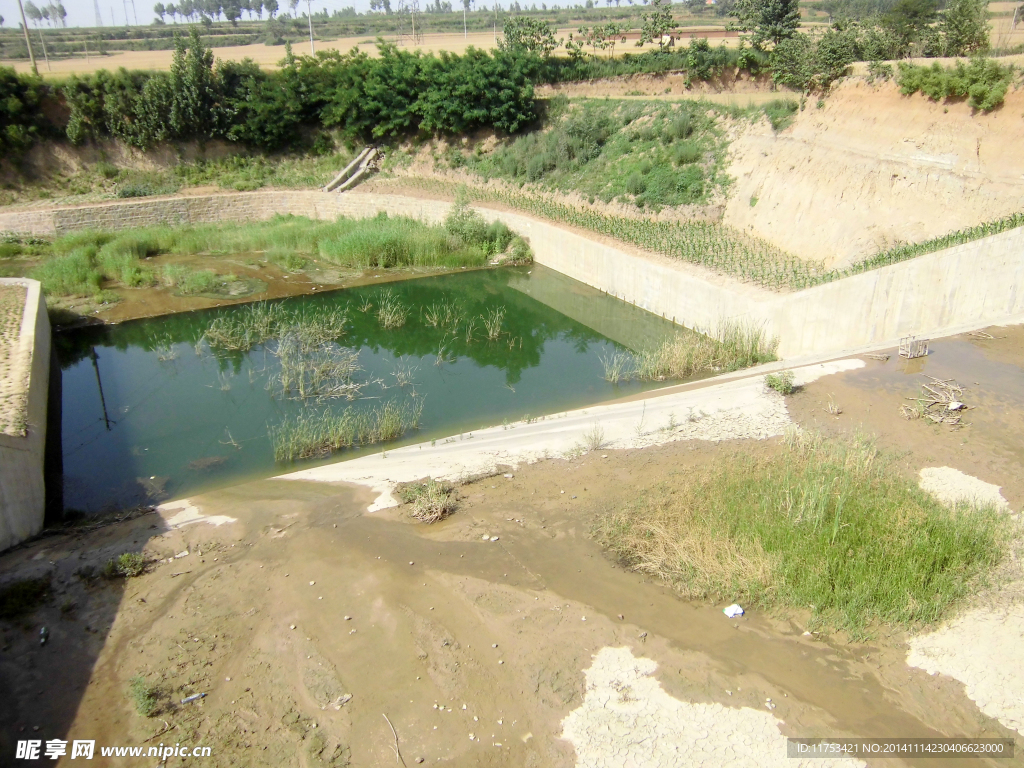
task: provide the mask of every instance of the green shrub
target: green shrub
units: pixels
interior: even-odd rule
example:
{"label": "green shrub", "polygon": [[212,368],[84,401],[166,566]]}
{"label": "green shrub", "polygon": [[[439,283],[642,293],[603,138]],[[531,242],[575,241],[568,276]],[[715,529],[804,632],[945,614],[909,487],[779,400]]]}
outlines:
{"label": "green shrub", "polygon": [[106,562],[103,569],[103,575],[107,578],[114,578],[118,577],[131,578],[139,576],[144,572],[145,566],[145,559],[141,553],[124,552],[116,558]]}
{"label": "green shrub", "polygon": [[149,686],[144,677],[140,675],[136,675],[129,681],[129,693],[134,703],[136,710],[141,716],[148,717],[154,716],[158,710],[158,706],[159,690],[155,687]]}
{"label": "green shrub", "polygon": [[789,370],[785,370],[778,373],[768,374],[765,377],[765,385],[769,388],[784,395],[788,395],[794,392],[794,373]]}
{"label": "green shrub", "polygon": [[993,60],[977,57],[967,64],[958,60],[952,67],[944,68],[937,61],[930,66],[917,65],[906,62],[898,63],[898,81],[902,94],[909,95],[920,92],[935,101],[946,99],[966,99],[972,108],[982,111],[989,111],[1001,105],[1014,76],[1014,66],[1004,66]]}

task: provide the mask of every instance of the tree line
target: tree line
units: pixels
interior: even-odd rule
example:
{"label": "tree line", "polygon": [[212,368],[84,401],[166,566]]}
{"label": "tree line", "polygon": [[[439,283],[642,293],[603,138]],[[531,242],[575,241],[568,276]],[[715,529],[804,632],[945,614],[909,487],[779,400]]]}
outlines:
{"label": "tree line", "polygon": [[167,141],[203,141],[221,139],[268,152],[302,144],[303,126],[322,126],[355,141],[380,141],[418,134],[461,134],[485,127],[512,134],[537,119],[532,68],[528,60],[502,51],[490,53],[471,48],[463,55],[412,53],[380,40],[378,58],[360,52],[319,51],[316,56],[295,56],[288,47],[280,69],[270,73],[251,60],[214,62],[213,51],[204,46],[194,27],[187,38],[178,36],[170,72],[102,71],[54,85],[0,68],[0,150],[7,154],[23,150],[36,140],[64,136],[75,145],[113,137],[142,150]]}

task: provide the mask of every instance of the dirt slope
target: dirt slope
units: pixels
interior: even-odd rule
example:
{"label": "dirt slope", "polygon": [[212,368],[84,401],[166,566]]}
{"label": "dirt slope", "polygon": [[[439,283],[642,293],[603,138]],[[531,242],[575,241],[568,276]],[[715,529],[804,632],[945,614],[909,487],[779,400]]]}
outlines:
{"label": "dirt slope", "polygon": [[819,110],[811,100],[792,126],[776,135],[765,122],[749,128],[732,145],[731,175],[737,180],[725,212],[726,222],[766,238],[802,256],[842,264],[873,253],[896,241],[920,241],[1024,209],[1024,91],[1010,92],[1003,107],[987,115],[973,113],[966,103],[937,104],[920,95],[902,96],[893,83],[871,85],[859,78],[842,82]]}

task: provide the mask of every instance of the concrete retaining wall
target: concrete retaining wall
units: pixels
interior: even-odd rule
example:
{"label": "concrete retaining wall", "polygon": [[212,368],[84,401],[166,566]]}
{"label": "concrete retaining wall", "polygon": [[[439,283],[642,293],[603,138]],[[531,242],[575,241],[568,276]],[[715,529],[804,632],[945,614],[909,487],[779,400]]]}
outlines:
{"label": "concrete retaining wall", "polygon": [[50,352],[50,326],[39,283],[33,280],[0,279],[0,283],[19,283],[27,286],[27,296],[18,345],[11,373],[15,380],[26,379],[29,387],[26,408],[27,431],[25,436],[0,435],[0,552],[39,532],[43,528],[45,505],[44,480],[44,453],[46,429]]}
{"label": "concrete retaining wall", "polygon": [[[811,289],[778,295],[669,258],[632,252],[522,214],[478,208],[489,219],[500,219],[529,239],[538,262],[568,276],[689,327],[712,329],[725,319],[762,325],[780,340],[780,354],[786,358],[892,344],[904,335],[932,336],[1000,322],[1024,321],[1024,229],[1011,231]],[[366,217],[381,211],[412,216],[431,222],[441,221],[451,203],[395,196],[353,193],[329,194],[313,191],[275,191],[110,203],[36,211],[0,212],[0,229],[39,234],[58,234],[82,228],[120,229],[161,224],[187,224],[265,219],[279,213],[331,219],[339,215]]]}

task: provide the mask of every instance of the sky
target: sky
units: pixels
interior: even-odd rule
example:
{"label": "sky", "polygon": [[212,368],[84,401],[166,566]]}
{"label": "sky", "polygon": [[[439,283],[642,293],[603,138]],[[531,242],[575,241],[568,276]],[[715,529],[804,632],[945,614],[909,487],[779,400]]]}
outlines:
{"label": "sky", "polygon": [[[155,17],[153,6],[157,0],[134,0],[134,12],[131,0],[99,0],[101,16],[104,26],[110,26],[112,15],[115,25],[123,25],[125,21],[125,5],[130,22],[134,23],[136,13],[141,26],[151,24]],[[95,26],[95,13],[93,0],[62,0],[68,15],[67,20],[68,26]],[[313,0],[313,8],[316,13],[326,9],[330,12],[353,6],[360,12],[369,11],[369,0]],[[17,0],[0,0],[0,13],[4,18],[4,27],[15,27],[20,20]],[[572,0],[572,2],[547,2],[549,8],[559,5],[572,5],[583,0]],[[281,7],[287,12],[288,0],[278,0]],[[510,0],[503,0],[502,5],[508,6]],[[38,6],[46,0],[35,0]],[[453,6],[461,6],[461,2],[453,2]],[[478,8],[483,0],[477,0]],[[490,0],[484,0],[489,4]]]}

